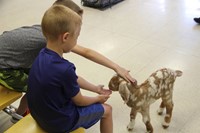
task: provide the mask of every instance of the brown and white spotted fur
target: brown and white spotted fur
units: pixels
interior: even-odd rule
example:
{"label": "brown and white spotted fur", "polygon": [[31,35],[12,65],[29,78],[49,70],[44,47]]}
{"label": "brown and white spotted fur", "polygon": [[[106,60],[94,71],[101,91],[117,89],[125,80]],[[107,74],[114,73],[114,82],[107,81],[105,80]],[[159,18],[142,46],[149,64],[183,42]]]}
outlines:
{"label": "brown and white spotted fur", "polygon": [[162,123],[163,128],[168,128],[171,120],[173,107],[174,106],[172,97],[173,93],[173,88],[176,77],[180,77],[182,75],[182,71],[178,70],[174,70],[166,68],[165,68],[158,70],[152,74],[150,76],[145,82],[140,85],[134,85],[130,83],[128,83],[123,79],[117,75],[113,76],[110,81],[109,84],[109,89],[113,91],[119,91],[120,94],[125,103],[131,108],[130,118],[130,122],[127,127],[128,130],[131,131],[133,130],[135,122],[135,120],[137,112],[140,112],[142,116],[144,124],[146,125],[146,129],[148,133],[153,133],[153,128],[150,122],[150,114],[149,116],[150,105],[160,98],[162,99],[158,113],[160,116],[163,112],[164,108],[166,108],[166,116],[165,114],[163,125]]}

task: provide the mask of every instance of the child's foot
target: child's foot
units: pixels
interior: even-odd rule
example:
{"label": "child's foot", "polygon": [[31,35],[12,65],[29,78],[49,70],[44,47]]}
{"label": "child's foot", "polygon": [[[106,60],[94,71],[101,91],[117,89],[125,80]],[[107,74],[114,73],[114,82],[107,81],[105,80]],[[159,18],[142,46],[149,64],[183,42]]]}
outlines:
{"label": "child's foot", "polygon": [[7,106],[7,107],[3,109],[4,112],[10,115],[15,112],[16,112],[16,108],[14,106],[10,105],[11,106]]}
{"label": "child's foot", "polygon": [[10,115],[13,117],[11,118],[11,122],[15,124],[17,122],[24,117],[16,113],[14,113]]}

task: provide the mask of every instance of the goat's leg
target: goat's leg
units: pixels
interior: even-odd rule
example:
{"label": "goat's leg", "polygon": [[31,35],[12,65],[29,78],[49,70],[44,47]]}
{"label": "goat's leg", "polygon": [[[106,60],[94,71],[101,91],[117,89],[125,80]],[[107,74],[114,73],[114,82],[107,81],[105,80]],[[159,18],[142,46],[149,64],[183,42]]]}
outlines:
{"label": "goat's leg", "polygon": [[130,117],[130,121],[127,127],[128,131],[132,131],[134,127],[135,123],[135,119],[137,114],[137,111],[132,108],[131,107]]}
{"label": "goat's leg", "polygon": [[160,105],[158,110],[157,111],[158,115],[162,115],[165,107],[166,107],[165,103],[162,99],[162,101]]}
{"label": "goat's leg", "polygon": [[143,120],[143,121],[146,127],[147,132],[149,133],[153,133],[153,128],[150,122],[149,109],[149,107],[147,107],[141,112]]}
{"label": "goat's leg", "polygon": [[172,113],[173,109],[173,105],[174,106],[172,101],[168,102],[166,104],[166,114],[164,118],[164,123],[162,124],[163,128],[166,128],[164,129],[168,128],[171,121]]}

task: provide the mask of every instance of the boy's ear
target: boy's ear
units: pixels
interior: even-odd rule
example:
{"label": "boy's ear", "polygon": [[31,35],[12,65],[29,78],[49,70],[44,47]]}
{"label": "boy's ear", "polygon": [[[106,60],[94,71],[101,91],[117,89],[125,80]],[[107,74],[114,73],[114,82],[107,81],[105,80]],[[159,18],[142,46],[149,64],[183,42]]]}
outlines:
{"label": "boy's ear", "polygon": [[65,32],[62,36],[62,38],[63,42],[67,41],[69,37],[69,32]]}

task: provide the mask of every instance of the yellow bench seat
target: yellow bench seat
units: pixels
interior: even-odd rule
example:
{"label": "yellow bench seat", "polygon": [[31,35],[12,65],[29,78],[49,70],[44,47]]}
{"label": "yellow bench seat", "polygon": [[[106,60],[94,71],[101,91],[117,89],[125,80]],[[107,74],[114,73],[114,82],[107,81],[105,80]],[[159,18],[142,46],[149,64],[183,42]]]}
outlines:
{"label": "yellow bench seat", "polygon": [[[7,133],[46,133],[45,131],[41,129],[34,119],[32,117],[29,113],[28,115],[23,118],[18,122],[11,127],[6,131],[4,132]],[[78,129],[70,133],[85,133],[85,132],[84,128],[78,128]]]}
{"label": "yellow bench seat", "polygon": [[0,110],[1,110],[8,106],[14,102],[22,96],[22,93],[20,92],[13,91],[9,89],[5,88],[5,87],[0,85]]}

